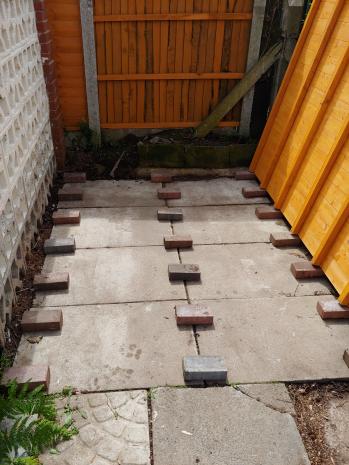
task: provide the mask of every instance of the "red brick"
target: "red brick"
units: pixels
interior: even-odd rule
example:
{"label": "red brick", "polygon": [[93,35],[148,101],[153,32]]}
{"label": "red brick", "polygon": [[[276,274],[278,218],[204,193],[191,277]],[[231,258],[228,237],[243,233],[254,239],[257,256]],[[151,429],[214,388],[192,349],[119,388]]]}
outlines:
{"label": "red brick", "polygon": [[343,359],[348,367],[349,369],[349,349],[346,349],[343,355]]}
{"label": "red brick", "polygon": [[190,235],[184,236],[174,235],[172,236],[168,236],[164,237],[164,244],[166,249],[189,248],[193,247],[193,241]]}
{"label": "red brick", "polygon": [[151,182],[156,183],[170,183],[174,180],[173,179],[172,175],[165,171],[152,171],[151,174]]}
{"label": "red brick", "polygon": [[257,180],[257,178],[254,173],[251,172],[247,170],[237,170],[235,174],[236,181],[237,180]]}
{"label": "red brick", "polygon": [[302,243],[300,239],[297,235],[293,235],[288,232],[284,232],[286,233],[272,233],[270,236],[270,240],[272,244],[276,247],[280,248],[281,247],[292,247],[301,245]]}
{"label": "red brick", "polygon": [[63,209],[61,210],[55,211],[52,216],[54,225],[79,224],[80,222],[80,212],[76,210],[67,210]]}
{"label": "red brick", "polygon": [[40,291],[63,290],[69,289],[69,273],[62,273],[45,273],[39,274],[34,276],[33,285],[34,289]]}
{"label": "red brick", "polygon": [[242,193],[245,198],[251,198],[264,197],[268,197],[268,195],[267,191],[258,187],[247,187],[249,188],[244,188],[242,189]]}
{"label": "red brick", "polygon": [[163,188],[158,190],[158,198],[161,199],[167,199],[165,200],[174,199],[180,199],[181,197],[181,191],[174,189],[167,188]]}
{"label": "red brick", "polygon": [[21,322],[21,327],[23,332],[30,332],[53,331],[59,331],[62,329],[63,321],[63,314],[62,310],[29,310],[24,313]]}
{"label": "red brick", "polygon": [[6,386],[11,380],[16,380],[19,387],[24,387],[22,386],[28,383],[30,391],[41,385],[44,385],[45,389],[48,390],[50,381],[50,368],[46,365],[26,365],[28,366],[14,367],[5,370],[1,382],[2,386]]}
{"label": "red brick", "polygon": [[322,319],[349,319],[349,307],[342,306],[335,300],[330,300],[328,301],[319,301],[317,304],[317,310]]}
{"label": "red brick", "polygon": [[86,173],[82,172],[68,172],[64,173],[64,182],[67,183],[85,183],[86,181]]}
{"label": "red brick", "polygon": [[281,219],[285,218],[281,211],[274,208],[273,206],[264,205],[262,206],[257,207],[255,212],[257,217],[260,219]]}
{"label": "red brick", "polygon": [[214,318],[210,311],[208,307],[200,305],[177,305],[176,308],[176,320],[178,325],[213,325]]}
{"label": "red brick", "polygon": [[75,188],[63,188],[65,189],[60,189],[58,193],[58,199],[61,201],[75,201],[82,200],[83,198],[83,192],[81,189]]}
{"label": "red brick", "polygon": [[320,267],[315,267],[311,262],[303,261],[304,262],[299,262],[291,264],[291,271],[295,278],[298,279],[317,278],[322,277],[325,275]]}

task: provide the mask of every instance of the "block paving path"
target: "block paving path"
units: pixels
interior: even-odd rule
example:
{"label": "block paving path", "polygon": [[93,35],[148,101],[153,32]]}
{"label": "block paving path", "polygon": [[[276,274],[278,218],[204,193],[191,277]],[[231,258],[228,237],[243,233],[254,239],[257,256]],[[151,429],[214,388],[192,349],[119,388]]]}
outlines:
{"label": "block paving path", "polygon": [[[73,440],[58,446],[59,455],[47,453],[42,457],[43,465],[150,465],[151,448],[154,465],[241,465],[309,465],[308,460],[293,418],[292,404],[284,385],[262,383],[347,378],[348,370],[342,358],[349,334],[345,323],[323,321],[316,310],[319,294],[331,301],[332,288],[326,279],[297,280],[290,271],[291,263],[308,260],[306,251],[299,247],[276,249],[270,243],[270,235],[288,232],[284,219],[259,220],[254,213],[257,205],[271,205],[268,198],[244,198],[242,188],[258,188],[256,181],[223,178],[205,181],[183,181],[170,184],[142,181],[102,181],[68,184],[64,187],[82,190],[82,200],[59,201],[59,209],[80,211],[80,224],[54,225],[52,238],[57,240],[75,238],[76,252],[47,255],[43,273],[69,273],[69,290],[37,291],[33,309],[49,312],[62,310],[63,325],[60,331],[23,334],[15,364],[19,367],[30,364],[50,365],[51,374],[50,392],[59,392],[66,386],[72,386],[79,394],[71,399],[75,420],[80,432]],[[182,358],[198,355],[222,357],[228,370],[228,381],[239,386],[201,389],[184,388]],[[176,326],[175,306],[190,304],[208,305],[215,324],[208,326]],[[171,265],[198,264],[202,280],[196,283],[170,282],[167,267]],[[194,248],[165,250],[163,237],[172,235],[191,236]],[[180,208],[185,216],[182,221],[158,221],[158,209]],[[181,199],[163,200],[158,198],[158,190],[166,187],[181,191]],[[64,414],[64,404],[59,400],[60,413]]]}

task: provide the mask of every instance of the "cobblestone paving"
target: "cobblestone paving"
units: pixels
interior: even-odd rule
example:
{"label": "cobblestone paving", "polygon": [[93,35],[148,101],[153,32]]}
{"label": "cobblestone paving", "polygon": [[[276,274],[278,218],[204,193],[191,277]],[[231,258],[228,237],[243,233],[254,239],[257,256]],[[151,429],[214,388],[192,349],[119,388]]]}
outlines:
{"label": "cobblestone paving", "polygon": [[[79,434],[69,441],[61,443],[57,447],[58,454],[46,453],[40,457],[43,465],[150,465],[150,453],[148,419],[148,412],[146,391],[128,391],[120,392],[103,393],[75,396],[68,402],[73,412],[74,423],[79,430]],[[59,415],[64,417],[68,400],[58,401],[58,407]]]}

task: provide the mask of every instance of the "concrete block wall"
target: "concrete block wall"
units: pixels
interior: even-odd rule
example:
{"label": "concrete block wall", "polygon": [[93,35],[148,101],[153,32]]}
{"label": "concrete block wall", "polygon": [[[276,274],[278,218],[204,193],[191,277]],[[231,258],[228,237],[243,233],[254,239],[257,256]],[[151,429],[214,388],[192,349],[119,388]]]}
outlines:
{"label": "concrete block wall", "polygon": [[4,342],[4,327],[6,320],[11,317],[11,309],[15,294],[16,287],[20,286],[20,271],[25,265],[24,259],[45,207],[48,193],[55,167],[54,155],[49,116],[49,105],[43,71],[41,51],[37,33],[33,0],[0,0],[0,7],[0,344]]}

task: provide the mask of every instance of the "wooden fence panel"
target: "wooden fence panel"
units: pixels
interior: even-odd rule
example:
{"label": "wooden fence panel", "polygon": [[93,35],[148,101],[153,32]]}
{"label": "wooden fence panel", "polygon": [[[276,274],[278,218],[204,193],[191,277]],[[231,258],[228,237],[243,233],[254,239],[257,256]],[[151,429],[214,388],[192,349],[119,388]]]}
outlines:
{"label": "wooden fence panel", "polygon": [[349,306],[349,145],[348,141],[349,130],[349,0],[314,0],[307,21],[252,163],[251,168],[274,200],[276,208],[280,208],[291,225],[293,232],[298,234],[313,256],[313,264],[321,266],[340,294],[340,302]]}
{"label": "wooden fence panel", "polygon": [[[94,0],[94,12],[101,128],[152,128],[193,127],[201,121],[245,73],[254,0]],[[232,127],[238,126],[241,109],[238,105],[220,125]]]}

